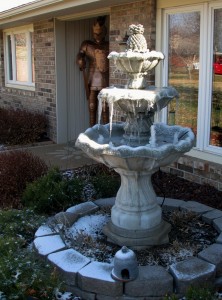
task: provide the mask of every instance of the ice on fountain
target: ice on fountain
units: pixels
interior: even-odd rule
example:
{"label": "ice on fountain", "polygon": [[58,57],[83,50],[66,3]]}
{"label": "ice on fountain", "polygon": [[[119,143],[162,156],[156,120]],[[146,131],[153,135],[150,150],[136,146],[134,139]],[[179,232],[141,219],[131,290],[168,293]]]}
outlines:
{"label": "ice on fountain", "polygon": [[174,145],[178,143],[179,139],[178,140],[179,133],[177,132],[175,132],[173,140],[173,143]]}
{"label": "ice on fountain", "polygon": [[99,143],[101,144],[104,143],[104,138],[100,133],[97,140],[98,142]]}
{"label": "ice on fountain", "polygon": [[156,147],[156,134],[155,125],[152,125],[150,129],[151,130],[151,134],[149,142],[151,147],[154,148]]}
{"label": "ice on fountain", "polygon": [[119,58],[126,59],[126,60],[130,59],[134,60],[142,60],[144,61],[150,59],[155,59],[160,60],[164,59],[164,56],[162,52],[155,51],[151,51],[147,50],[146,52],[135,52],[131,51],[119,52],[113,51],[108,55],[108,59],[113,59],[115,64]]}

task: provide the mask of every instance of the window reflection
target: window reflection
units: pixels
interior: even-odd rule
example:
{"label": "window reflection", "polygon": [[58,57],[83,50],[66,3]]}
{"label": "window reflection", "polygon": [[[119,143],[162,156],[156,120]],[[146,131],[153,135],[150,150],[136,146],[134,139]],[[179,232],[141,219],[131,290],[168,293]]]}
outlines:
{"label": "window reflection", "polygon": [[210,142],[209,140],[210,145],[222,147],[222,89],[222,9],[218,9],[214,11],[214,33],[213,48],[214,46],[213,61],[212,91],[211,112],[211,123],[210,138]]}
{"label": "window reflection", "polygon": [[8,57],[8,74],[9,80],[12,80],[13,78],[12,61],[12,47],[11,36],[7,36],[7,41]]}
{"label": "window reflection", "polygon": [[16,80],[22,82],[27,82],[28,80],[28,68],[27,70],[28,62],[28,51],[27,47],[26,34],[24,33],[20,34],[16,34],[15,37],[15,41],[16,61]]}
{"label": "window reflection", "polygon": [[196,134],[197,128],[197,120],[198,98],[199,72],[199,55],[200,33],[200,12],[190,12],[188,13],[180,13],[169,15],[169,72],[168,76],[169,84],[175,87],[179,93],[180,96],[178,105],[175,100],[170,103],[168,110],[168,124],[178,124],[178,125],[191,127]]}

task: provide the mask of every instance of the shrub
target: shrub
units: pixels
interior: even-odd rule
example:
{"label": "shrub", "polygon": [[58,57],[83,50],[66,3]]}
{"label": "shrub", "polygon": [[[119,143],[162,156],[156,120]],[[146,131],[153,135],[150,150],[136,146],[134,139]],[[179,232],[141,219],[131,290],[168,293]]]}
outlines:
{"label": "shrub", "polygon": [[47,118],[42,114],[35,112],[29,112],[25,110],[17,110],[0,108],[0,142],[7,145],[26,144],[35,142],[40,140],[41,137],[45,134],[47,125]]}
{"label": "shrub", "polygon": [[44,261],[37,258],[34,250],[30,248],[30,243],[33,239],[34,233],[46,218],[42,216],[36,215],[30,210],[5,210],[0,212],[0,251],[1,255],[0,264],[0,299],[4,299],[2,295],[4,293],[6,299],[49,299],[51,300],[56,298],[53,296],[55,288],[60,288],[62,283],[58,276],[56,270]]}
{"label": "shrub", "polygon": [[47,172],[48,168],[44,161],[38,157],[27,151],[16,150],[14,151],[1,152],[0,155],[0,207],[12,207],[17,208],[21,205],[20,198],[27,184],[35,180]]}
{"label": "shrub", "polygon": [[111,174],[105,173],[100,173],[102,174],[98,174],[95,176],[91,177],[90,181],[93,185],[96,193],[96,198],[103,198],[112,197],[116,196],[118,190],[120,186],[120,176],[117,174],[109,175]]}
{"label": "shrub", "polygon": [[56,168],[52,169],[45,175],[34,182],[28,185],[22,196],[22,202],[25,206],[33,208],[35,212],[43,213],[47,213],[51,214],[65,209],[74,204],[80,203],[82,198],[82,193],[84,185],[83,180],[76,178],[64,178],[60,171]]}

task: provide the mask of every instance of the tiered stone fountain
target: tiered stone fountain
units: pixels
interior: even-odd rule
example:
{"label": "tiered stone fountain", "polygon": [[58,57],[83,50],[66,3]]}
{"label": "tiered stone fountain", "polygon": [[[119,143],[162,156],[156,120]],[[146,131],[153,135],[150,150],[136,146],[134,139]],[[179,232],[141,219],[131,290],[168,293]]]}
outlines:
{"label": "tiered stone fountain", "polygon": [[[113,169],[121,175],[121,186],[116,197],[115,204],[112,208],[110,223],[104,227],[104,232],[110,241],[121,246],[125,245],[133,249],[140,249],[156,245],[168,243],[168,234],[170,230],[170,225],[162,219],[162,209],[157,203],[156,196],[151,183],[151,175],[161,167],[168,165],[179,158],[182,154],[189,151],[194,143],[194,135],[191,129],[178,126],[170,126],[160,123],[153,123],[154,114],[164,108],[173,99],[179,95],[173,87],[156,88],[147,86],[145,75],[165,58],[161,52],[149,51],[143,33],[144,29],[142,25],[130,25],[129,30],[130,34],[125,52],[110,52],[108,58],[114,61],[118,69],[128,74],[129,80],[126,88],[120,88],[112,87],[103,89],[98,96],[100,111],[104,101],[108,103],[110,111],[110,124],[102,125],[98,124],[80,134],[76,142],[76,146],[83,150],[87,155]],[[126,116],[126,123],[112,123],[113,113],[115,109],[121,110]]]}
{"label": "tiered stone fountain", "polygon": [[[170,225],[162,220],[162,212],[151,183],[151,174],[160,167],[168,164],[175,160],[182,154],[190,150],[194,142],[194,135],[190,129],[177,126],[167,126],[163,124],[152,124],[152,118],[156,112],[166,106],[169,101],[177,96],[176,89],[169,87],[160,89],[147,87],[143,76],[164,57],[161,53],[147,50],[146,44],[142,35],[143,29],[141,25],[130,25],[130,31],[131,35],[128,41],[126,52],[112,53],[108,57],[115,60],[117,67],[128,72],[130,78],[127,89],[107,88],[101,91],[99,97],[100,105],[107,101],[110,107],[110,124],[94,126],[79,136],[76,144],[91,157],[115,169],[121,176],[121,186],[116,197],[111,216],[111,222],[103,229],[110,242],[136,249],[167,243]],[[40,256],[45,258],[57,268],[63,278],[68,290],[86,300],[103,299],[163,299],[174,292],[179,297],[184,294],[190,286],[199,286],[204,283],[214,284],[221,287],[222,277],[222,212],[197,202],[172,199],[166,199],[164,206],[168,209],[173,207],[177,210],[184,210],[201,214],[203,221],[213,225],[219,234],[215,243],[198,253],[197,257],[190,257],[185,260],[170,265],[169,272],[163,267],[155,265],[140,266],[136,267],[135,256],[132,263],[132,251],[127,254],[126,247],[122,247],[122,251],[116,253],[113,264],[91,260],[74,249],[68,246],[59,230],[75,225],[82,216],[89,215],[100,210],[103,205],[107,206],[114,199],[99,199],[94,202],[87,202],[71,207],[67,211],[56,214],[49,222],[38,229],[35,235],[34,246]],[[127,123],[112,124],[113,109],[120,108],[127,116]],[[115,260],[122,263],[124,269],[115,267]],[[57,300],[62,298],[59,292]]]}

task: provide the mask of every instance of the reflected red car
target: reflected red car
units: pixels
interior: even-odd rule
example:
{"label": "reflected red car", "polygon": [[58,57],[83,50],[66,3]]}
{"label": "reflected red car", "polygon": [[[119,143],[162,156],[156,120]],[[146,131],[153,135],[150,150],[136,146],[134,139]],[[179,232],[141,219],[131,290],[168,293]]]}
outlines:
{"label": "reflected red car", "polygon": [[215,55],[215,61],[213,65],[214,70],[214,74],[222,75],[222,53],[218,52],[216,52]]}
{"label": "reflected red car", "polygon": [[222,75],[222,64],[216,63],[213,64],[214,70],[214,74]]}

